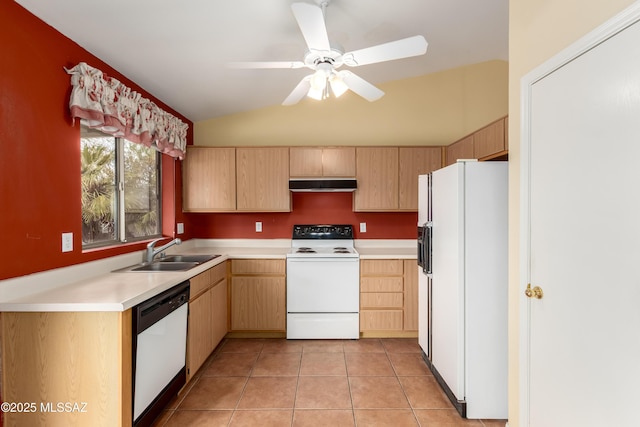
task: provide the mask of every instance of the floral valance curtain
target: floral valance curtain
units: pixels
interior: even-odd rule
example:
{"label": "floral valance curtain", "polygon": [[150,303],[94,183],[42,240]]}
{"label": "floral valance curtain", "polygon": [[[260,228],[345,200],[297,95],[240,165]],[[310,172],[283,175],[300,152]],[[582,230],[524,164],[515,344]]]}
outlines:
{"label": "floral valance curtain", "polygon": [[106,133],[154,148],[161,152],[180,159],[184,158],[188,125],[160,108],[150,101],[112,77],[108,76],[99,70],[82,62],[67,71],[71,76],[72,91],[69,104],[72,118],[77,118],[89,127],[98,129]]}

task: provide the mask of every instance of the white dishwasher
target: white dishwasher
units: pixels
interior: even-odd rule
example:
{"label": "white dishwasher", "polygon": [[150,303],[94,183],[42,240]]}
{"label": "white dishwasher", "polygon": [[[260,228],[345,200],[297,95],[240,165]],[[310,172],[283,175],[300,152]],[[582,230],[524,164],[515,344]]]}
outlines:
{"label": "white dishwasher", "polygon": [[185,281],[138,305],[133,308],[133,400],[133,426],[149,426],[186,382],[186,345],[187,323],[190,282]]}

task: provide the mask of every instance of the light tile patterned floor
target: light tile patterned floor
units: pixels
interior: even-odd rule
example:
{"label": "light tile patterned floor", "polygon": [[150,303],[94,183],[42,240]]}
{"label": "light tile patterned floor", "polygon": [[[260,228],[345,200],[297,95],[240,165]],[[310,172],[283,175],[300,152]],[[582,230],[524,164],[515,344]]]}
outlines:
{"label": "light tile patterned floor", "polygon": [[184,392],[171,403],[156,422],[154,427],[213,426],[329,426],[333,427],[354,426],[504,427],[506,420],[465,420],[460,417],[442,391],[422,358],[417,339],[392,339],[324,340],[249,339],[227,339],[219,346]]}

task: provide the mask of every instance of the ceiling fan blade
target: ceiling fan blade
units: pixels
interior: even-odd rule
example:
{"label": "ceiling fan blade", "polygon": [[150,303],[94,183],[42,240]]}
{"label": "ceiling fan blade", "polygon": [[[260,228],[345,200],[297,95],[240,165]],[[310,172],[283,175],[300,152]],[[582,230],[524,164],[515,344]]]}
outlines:
{"label": "ceiling fan blade", "polygon": [[376,101],[384,95],[384,92],[365,80],[353,73],[345,70],[339,73],[341,79],[348,87],[352,91],[371,102]]}
{"label": "ceiling fan blade", "polygon": [[303,35],[307,45],[310,50],[318,50],[327,51],[331,50],[322,9],[313,5],[305,3],[293,3],[291,6],[293,13]]}
{"label": "ceiling fan blade", "polygon": [[227,64],[227,67],[237,69],[295,69],[305,67],[304,63],[300,61],[264,61],[262,62],[256,61],[252,62],[232,62]]}
{"label": "ceiling fan blade", "polygon": [[284,101],[282,105],[288,106],[289,105],[293,105],[297,103],[306,96],[309,90],[310,86],[310,76],[305,76],[299,83]]}
{"label": "ceiling fan blade", "polygon": [[352,67],[364,65],[386,61],[400,59],[425,54],[427,49],[428,44],[426,40],[423,36],[419,35],[366,48],[346,53],[342,56],[345,64]]}

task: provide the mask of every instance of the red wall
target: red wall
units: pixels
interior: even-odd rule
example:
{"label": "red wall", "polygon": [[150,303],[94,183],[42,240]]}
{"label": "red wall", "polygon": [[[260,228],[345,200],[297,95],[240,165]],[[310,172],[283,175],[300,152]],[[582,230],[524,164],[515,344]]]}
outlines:
{"label": "red wall", "polygon": [[[142,243],[106,250],[83,252],[81,248],[80,162],[79,123],[72,124],[69,114],[70,76],[63,70],[83,61],[115,77],[189,124],[188,140],[192,142],[192,123],[100,60],[32,15],[13,1],[1,0],[0,5],[0,53],[0,227],[2,239],[0,246],[0,279],[13,277],[142,249]],[[180,210],[180,186],[173,192],[174,166],[179,171],[179,163],[167,157],[163,162],[163,183],[167,192],[165,200],[167,211],[163,225],[163,233],[171,234],[174,222],[183,220]],[[61,253],[61,236],[63,232],[74,232],[74,251]]]}
{"label": "red wall", "polygon": [[[356,239],[416,239],[417,213],[361,213],[352,211],[352,193],[292,193],[292,213],[231,213],[209,214],[185,214],[187,221],[187,227],[191,227],[191,233],[195,236],[203,238],[290,238],[293,224],[353,224]],[[263,233],[255,233],[255,221],[263,222]],[[367,223],[367,233],[359,233],[359,225],[362,221]]]}

